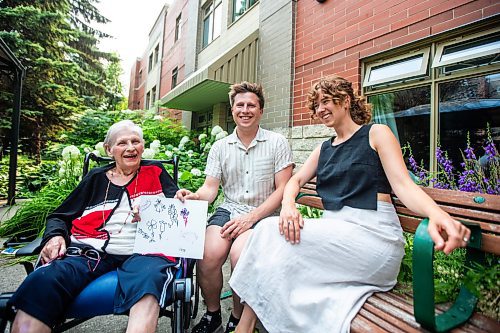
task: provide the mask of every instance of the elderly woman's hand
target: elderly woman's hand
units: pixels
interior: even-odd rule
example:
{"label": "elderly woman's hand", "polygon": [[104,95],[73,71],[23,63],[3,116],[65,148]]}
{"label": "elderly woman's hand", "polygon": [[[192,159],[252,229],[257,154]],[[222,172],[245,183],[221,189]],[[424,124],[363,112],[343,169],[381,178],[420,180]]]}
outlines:
{"label": "elderly woman's hand", "polygon": [[183,202],[190,199],[193,200],[199,200],[200,196],[196,193],[194,193],[186,189],[181,189],[177,191],[174,197],[175,198],[179,199],[182,203]]}
{"label": "elderly woman's hand", "polygon": [[42,264],[46,264],[56,259],[61,257],[65,255],[66,249],[66,244],[65,239],[61,236],[55,236],[50,238],[41,251],[40,255]]}
{"label": "elderly woman's hand", "polygon": [[283,205],[280,213],[279,224],[279,230],[281,235],[284,235],[286,240],[293,244],[300,242],[300,229],[304,226],[304,222],[302,217],[295,205],[295,203]]}
{"label": "elderly woman's hand", "polygon": [[435,250],[442,250],[445,254],[449,254],[455,249],[459,247],[465,247],[470,239],[470,230],[461,223],[455,220],[445,213],[437,217],[433,217],[429,218],[428,232],[435,244]]}

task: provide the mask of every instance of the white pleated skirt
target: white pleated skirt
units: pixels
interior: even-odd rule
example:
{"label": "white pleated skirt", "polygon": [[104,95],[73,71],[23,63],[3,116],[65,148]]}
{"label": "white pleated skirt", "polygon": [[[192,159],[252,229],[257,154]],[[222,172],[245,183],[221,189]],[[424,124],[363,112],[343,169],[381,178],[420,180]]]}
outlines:
{"label": "white pleated skirt", "polygon": [[371,294],[380,291],[388,291],[394,287],[404,253],[404,240],[399,221],[394,208],[391,204],[379,201],[376,210],[367,210],[345,207],[338,211],[326,211],[321,219],[306,219],[304,227],[301,231],[300,244],[292,245],[279,233],[277,216],[262,220],[255,229],[241,256],[229,282],[233,290],[253,309],[264,326],[270,333],[279,332],[293,332],[297,333],[312,332],[322,333],[329,332],[349,332],[351,321]]}

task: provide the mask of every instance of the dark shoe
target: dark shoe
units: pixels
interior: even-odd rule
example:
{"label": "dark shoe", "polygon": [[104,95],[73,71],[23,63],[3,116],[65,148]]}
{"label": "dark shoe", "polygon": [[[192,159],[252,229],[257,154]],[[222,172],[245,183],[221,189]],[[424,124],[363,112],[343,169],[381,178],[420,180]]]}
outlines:
{"label": "dark shoe", "polygon": [[225,333],[231,333],[235,331],[237,325],[239,320],[237,321],[232,321],[232,316],[231,316],[226,326]]}
{"label": "dark shoe", "polygon": [[220,332],[222,328],[222,321],[220,312],[219,312],[215,314],[209,314],[208,312],[203,315],[203,316],[197,325],[194,326],[191,332],[194,333],[209,333]]}

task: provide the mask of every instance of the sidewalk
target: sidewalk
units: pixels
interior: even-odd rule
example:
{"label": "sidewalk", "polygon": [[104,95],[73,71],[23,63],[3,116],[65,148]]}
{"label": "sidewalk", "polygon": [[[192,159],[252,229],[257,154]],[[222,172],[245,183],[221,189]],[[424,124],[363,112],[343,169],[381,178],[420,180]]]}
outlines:
{"label": "sidewalk", "polygon": [[[109,315],[94,318],[68,331],[71,333],[80,333],[91,332],[96,333],[103,332],[110,333],[120,333],[125,332],[128,318],[127,316],[117,316]],[[24,269],[21,265],[9,265],[9,257],[5,255],[0,255],[0,293],[15,291],[26,276]],[[222,316],[224,328],[229,317],[232,306],[232,297],[228,297],[221,300]],[[18,208],[19,200],[13,208],[3,206],[0,200],[0,223],[13,215]],[[228,260],[223,267],[224,283],[222,294],[227,293],[230,289],[227,283],[230,276],[230,266]],[[170,319],[162,316],[159,321],[157,332],[171,332]],[[191,320],[191,328],[199,321],[206,309],[200,295],[200,303],[196,320]],[[0,238],[0,249],[2,251],[5,238]],[[258,327],[261,333],[267,332],[259,325]]]}

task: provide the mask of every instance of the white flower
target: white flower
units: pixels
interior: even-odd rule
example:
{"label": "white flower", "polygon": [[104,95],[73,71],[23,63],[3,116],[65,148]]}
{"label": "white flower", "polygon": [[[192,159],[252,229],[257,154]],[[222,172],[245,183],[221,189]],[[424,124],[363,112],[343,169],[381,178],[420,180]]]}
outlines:
{"label": "white flower", "polygon": [[178,149],[180,148],[174,147],[173,150],[174,153],[179,153],[180,150]]}
{"label": "white flower", "polygon": [[84,152],[87,153],[91,152],[91,148],[87,147],[84,147]]}
{"label": "white flower", "polygon": [[167,158],[172,158],[173,154],[173,152],[167,150],[166,152],[165,150],[165,154]]}
{"label": "white flower", "polygon": [[155,151],[153,149],[147,148],[145,148],[143,153],[142,156],[145,159],[150,159],[154,158],[155,154]]}
{"label": "white flower", "polygon": [[100,155],[98,156],[107,156],[107,154],[104,147],[104,143],[102,142],[98,142],[95,146],[95,150],[99,151]]}
{"label": "white flower", "polygon": [[223,131],[223,129],[219,126],[217,125],[213,127],[211,131],[211,135],[214,136],[215,136],[219,133]]}
{"label": "white flower", "polygon": [[64,160],[68,160],[72,159],[73,160],[77,160],[81,154],[79,150],[76,146],[72,145],[65,147],[62,152],[63,161]]}
{"label": "white flower", "polygon": [[161,120],[164,118],[160,115],[156,115],[152,118],[155,120]]}
{"label": "white flower", "polygon": [[196,168],[192,168],[194,169],[190,169],[192,170],[190,171],[193,176],[201,176],[201,174],[202,174],[200,170]]}
{"label": "white flower", "polygon": [[209,151],[210,150],[212,145],[211,144],[210,142],[206,144],[203,150],[205,151]]}
{"label": "white flower", "polygon": [[180,141],[179,145],[183,145],[183,146],[190,141],[189,137],[187,136],[183,136]]}
{"label": "white flower", "polygon": [[216,140],[216,141],[221,139],[227,136],[229,134],[225,131],[221,131],[223,132],[219,132],[216,136],[215,138]]}
{"label": "white flower", "polygon": [[58,172],[58,174],[60,178],[64,178],[66,171],[63,167],[61,167]]}
{"label": "white flower", "polygon": [[150,143],[150,148],[152,149],[157,153],[159,151],[161,144],[159,140],[154,140],[154,141]]}
{"label": "white flower", "polygon": [[198,139],[201,141],[202,141],[207,138],[207,134],[203,133],[199,135]]}
{"label": "white flower", "polygon": [[193,150],[188,150],[187,153],[188,157],[192,157],[193,155]]}
{"label": "white flower", "polygon": [[93,150],[92,153],[98,157],[102,157],[102,156],[99,150]]}

